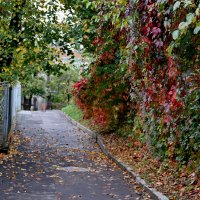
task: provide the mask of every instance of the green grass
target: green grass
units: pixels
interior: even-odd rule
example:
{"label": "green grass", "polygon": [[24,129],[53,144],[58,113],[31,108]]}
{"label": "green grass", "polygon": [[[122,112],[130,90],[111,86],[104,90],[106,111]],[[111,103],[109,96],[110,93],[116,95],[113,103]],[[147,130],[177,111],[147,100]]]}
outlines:
{"label": "green grass", "polygon": [[91,119],[84,119],[83,117],[83,113],[76,105],[72,100],[67,106],[61,109],[62,111],[63,112],[69,116],[73,119],[81,124],[86,127],[94,131],[97,131],[98,133],[99,127],[96,125],[94,125]]}
{"label": "green grass", "polygon": [[83,114],[81,110],[72,102],[73,103],[71,103],[65,107],[63,108],[62,109],[63,112],[68,115],[75,120],[79,122],[83,119]]}

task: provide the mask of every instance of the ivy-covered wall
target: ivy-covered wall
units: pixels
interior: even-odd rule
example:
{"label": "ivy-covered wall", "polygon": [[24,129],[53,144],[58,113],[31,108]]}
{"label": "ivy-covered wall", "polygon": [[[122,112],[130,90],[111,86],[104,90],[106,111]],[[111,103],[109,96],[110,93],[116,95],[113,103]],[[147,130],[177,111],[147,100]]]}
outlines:
{"label": "ivy-covered wall", "polygon": [[199,63],[200,38],[199,36],[200,26],[199,22],[200,16],[200,5],[198,1],[190,0],[179,1],[167,0],[140,0],[136,1],[128,0],[117,0],[115,1],[85,1],[80,7],[85,5],[89,9],[93,10],[93,16],[88,20],[88,16],[82,15],[82,26],[83,42],[87,49],[93,49],[94,53],[95,61],[90,64],[88,72],[83,74],[83,79],[74,84],[74,94],[77,104],[83,111],[86,118],[92,118],[95,124],[99,124],[103,129],[109,131],[118,128],[127,124],[130,126],[132,136],[138,138],[138,133],[153,149],[155,154],[162,158],[169,158],[192,167],[197,166],[199,157],[200,135],[200,125],[199,127],[200,116]]}

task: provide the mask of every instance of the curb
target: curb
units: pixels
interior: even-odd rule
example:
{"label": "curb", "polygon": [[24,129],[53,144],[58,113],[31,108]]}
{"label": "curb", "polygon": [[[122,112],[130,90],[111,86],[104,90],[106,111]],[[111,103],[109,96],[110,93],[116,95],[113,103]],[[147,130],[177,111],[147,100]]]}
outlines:
{"label": "curb", "polygon": [[132,168],[124,163],[120,160],[116,158],[109,152],[108,151],[105,146],[102,140],[100,135],[97,134],[97,142],[99,145],[104,154],[105,154],[121,168],[126,171],[127,171],[130,176],[134,178],[137,183],[143,188],[144,188],[146,192],[148,192],[151,197],[156,200],[169,200],[169,198],[158,191],[151,187],[146,183],[144,179],[141,178],[138,174],[134,172]]}
{"label": "curb", "polygon": [[66,119],[72,123],[72,124],[78,127],[88,133],[91,134],[96,141],[97,143],[97,134],[89,129],[82,125],[78,122],[73,119],[68,115],[64,113],[61,111],[60,110],[60,114],[64,116],[66,117],[64,118],[68,118]]}
{"label": "curb", "polygon": [[120,160],[114,157],[106,148],[102,140],[100,135],[97,133],[96,133],[85,127],[73,119],[69,116],[61,112],[71,123],[92,135],[96,140],[96,141],[100,147],[103,153],[106,155],[122,169],[128,172],[129,175],[133,177],[136,181],[153,199],[158,200],[169,200],[169,198],[153,188],[148,185],[145,180],[141,178],[138,174],[133,171],[130,166],[127,165]]}

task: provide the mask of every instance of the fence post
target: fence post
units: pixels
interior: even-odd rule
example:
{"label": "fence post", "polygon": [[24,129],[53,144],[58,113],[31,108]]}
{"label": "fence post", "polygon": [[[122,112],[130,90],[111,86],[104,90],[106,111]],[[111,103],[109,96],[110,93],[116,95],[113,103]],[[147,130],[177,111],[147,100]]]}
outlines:
{"label": "fence post", "polygon": [[9,140],[8,142],[9,137],[8,136],[10,132],[11,126],[13,126],[15,124],[13,123],[16,117],[17,111],[19,111],[21,108],[21,87],[20,83],[16,84],[12,89],[9,84],[5,82],[1,83],[0,84],[0,148],[1,150],[1,147],[4,152],[8,147]]}

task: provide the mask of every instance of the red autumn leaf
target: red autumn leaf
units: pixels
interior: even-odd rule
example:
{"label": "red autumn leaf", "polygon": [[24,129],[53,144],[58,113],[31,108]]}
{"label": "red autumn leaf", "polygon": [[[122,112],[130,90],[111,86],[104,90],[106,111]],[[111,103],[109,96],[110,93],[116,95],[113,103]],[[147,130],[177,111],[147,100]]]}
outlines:
{"label": "red autumn leaf", "polygon": [[153,35],[152,39],[153,38],[154,38],[158,36],[161,32],[161,29],[157,27],[153,27],[152,31],[151,32]]}

